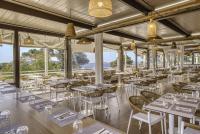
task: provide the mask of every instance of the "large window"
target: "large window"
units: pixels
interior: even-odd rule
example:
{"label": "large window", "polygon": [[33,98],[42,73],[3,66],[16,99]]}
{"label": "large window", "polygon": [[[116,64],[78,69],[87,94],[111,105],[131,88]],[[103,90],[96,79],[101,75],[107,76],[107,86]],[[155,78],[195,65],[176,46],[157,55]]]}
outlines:
{"label": "large window", "polygon": [[11,83],[14,81],[13,72],[13,45],[9,45],[3,44],[0,46],[0,80],[4,80]]}
{"label": "large window", "polygon": [[[50,49],[48,49],[48,68],[49,72],[58,72],[63,71],[64,67],[64,50]],[[45,53],[45,48],[44,50],[44,55]]]}
{"label": "large window", "polygon": [[184,55],[184,64],[192,64],[192,55]]}
{"label": "large window", "polygon": [[20,65],[20,69],[22,76],[31,73],[29,74],[36,73],[43,73],[44,71],[44,53],[42,48],[32,48],[24,47],[20,47],[20,61],[21,61]]}

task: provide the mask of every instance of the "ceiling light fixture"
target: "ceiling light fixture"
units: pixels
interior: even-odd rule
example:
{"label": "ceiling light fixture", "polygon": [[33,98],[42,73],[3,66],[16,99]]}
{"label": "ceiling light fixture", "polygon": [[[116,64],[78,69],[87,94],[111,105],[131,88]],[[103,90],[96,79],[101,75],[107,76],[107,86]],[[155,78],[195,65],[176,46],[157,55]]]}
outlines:
{"label": "ceiling light fixture", "polygon": [[82,38],[76,43],[82,45],[87,45],[92,43],[92,41],[90,39],[86,38]]}
{"label": "ceiling light fixture", "polygon": [[24,39],[24,44],[27,45],[33,45],[34,44],[34,40],[28,35],[28,37]]}
{"label": "ceiling light fixture", "polygon": [[89,10],[89,15],[99,18],[107,17],[112,15],[112,0],[90,0],[89,3],[89,8],[88,12]]}
{"label": "ceiling light fixture", "polygon": [[65,36],[68,37],[75,37],[76,35],[76,33],[75,28],[73,23],[68,23],[67,26]]}
{"label": "ceiling light fixture", "polygon": [[157,36],[157,23],[152,19],[151,18],[148,24],[147,29],[148,38],[151,39],[155,39]]}
{"label": "ceiling light fixture", "polygon": [[130,48],[131,46],[131,50],[135,50],[136,46],[136,44],[134,40],[131,42]]}

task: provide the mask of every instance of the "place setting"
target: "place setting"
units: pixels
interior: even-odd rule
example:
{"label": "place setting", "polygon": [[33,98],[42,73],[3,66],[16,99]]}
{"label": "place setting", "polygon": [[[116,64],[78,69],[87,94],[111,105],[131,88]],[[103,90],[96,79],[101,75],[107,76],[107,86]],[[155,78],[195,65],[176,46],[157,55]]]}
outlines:
{"label": "place setting", "polygon": [[75,134],[121,134],[120,132],[112,128],[108,127],[108,126],[98,122],[94,124],[93,124],[81,129],[80,131],[79,129],[79,132],[72,133]]}
{"label": "place setting", "polygon": [[84,118],[85,116],[78,112],[76,112],[67,108],[66,109],[55,112],[49,115],[48,118],[49,119],[51,120],[61,127],[63,127],[67,125],[72,123],[78,119],[79,119],[79,120]]}
{"label": "place setting", "polygon": [[15,125],[8,126],[4,128],[0,128],[0,134],[28,134],[28,130],[29,130],[28,126],[24,125],[14,124]]}
{"label": "place setting", "polygon": [[192,107],[193,106],[189,106],[178,104],[174,104],[172,108],[171,109],[172,111],[185,113],[189,114],[194,113],[196,108]]}
{"label": "place setting", "polygon": [[45,106],[50,105],[54,106],[52,107],[56,106],[56,103],[52,102],[48,100],[45,100],[31,104],[30,105],[33,109],[39,112],[40,112],[44,111],[45,107]]}
{"label": "place setting", "polygon": [[157,100],[149,104],[152,106],[166,109],[170,108],[172,105],[171,103],[165,101],[159,100]]}
{"label": "place setting", "polygon": [[23,96],[18,98],[18,102],[19,101],[22,103],[26,103],[31,101],[31,97],[32,99],[32,100],[36,101],[35,100],[43,99],[41,97],[34,95],[29,95],[27,96]]}

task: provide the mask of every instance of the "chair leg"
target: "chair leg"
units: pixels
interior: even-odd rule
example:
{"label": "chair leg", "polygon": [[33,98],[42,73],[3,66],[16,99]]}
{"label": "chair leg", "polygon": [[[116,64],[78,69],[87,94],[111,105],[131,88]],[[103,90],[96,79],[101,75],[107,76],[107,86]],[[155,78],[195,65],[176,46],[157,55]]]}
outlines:
{"label": "chair leg", "polygon": [[129,131],[132,118],[133,110],[132,110],[130,115],[129,120],[127,131],[127,134],[129,134]]}
{"label": "chair leg", "polygon": [[116,98],[118,107],[119,112],[120,112],[120,108],[119,101],[117,94],[115,93]]}
{"label": "chair leg", "polygon": [[165,134],[167,134],[167,128],[166,119],[166,115],[164,113],[165,118],[164,116],[164,128]]}
{"label": "chair leg", "polygon": [[161,133],[164,134],[164,129],[163,120],[161,120]]}
{"label": "chair leg", "polygon": [[152,134],[151,124],[149,124],[149,134]]}
{"label": "chair leg", "polygon": [[[163,119],[161,121],[161,130],[162,134],[164,133],[164,130]],[[161,116],[163,116],[161,112],[160,115]]]}

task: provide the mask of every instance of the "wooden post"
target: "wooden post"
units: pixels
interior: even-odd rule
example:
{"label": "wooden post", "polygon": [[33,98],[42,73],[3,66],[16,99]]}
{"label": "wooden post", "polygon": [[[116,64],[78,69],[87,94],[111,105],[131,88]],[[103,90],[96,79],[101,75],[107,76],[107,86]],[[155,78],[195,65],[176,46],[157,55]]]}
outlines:
{"label": "wooden post", "polygon": [[137,69],[138,68],[138,64],[136,63],[138,63],[137,58],[137,46],[135,49],[135,68]]}
{"label": "wooden post", "polygon": [[194,65],[194,53],[192,53],[192,65]]}
{"label": "wooden post", "polygon": [[165,52],[163,50],[163,68],[165,68]]}
{"label": "wooden post", "polygon": [[147,49],[147,69],[151,68],[150,67],[150,51],[151,50]]}
{"label": "wooden post", "polygon": [[64,57],[64,67],[65,65],[64,70],[65,74],[65,78],[70,78],[68,79],[72,78],[72,56],[71,43],[71,39],[68,39],[66,36],[65,40],[65,44]]}
{"label": "wooden post", "polygon": [[16,96],[18,99],[18,94],[20,86],[20,53],[19,38],[19,34],[17,30],[15,30],[14,33],[14,40],[13,51],[13,55],[14,71],[14,83],[17,89],[17,93]]}

